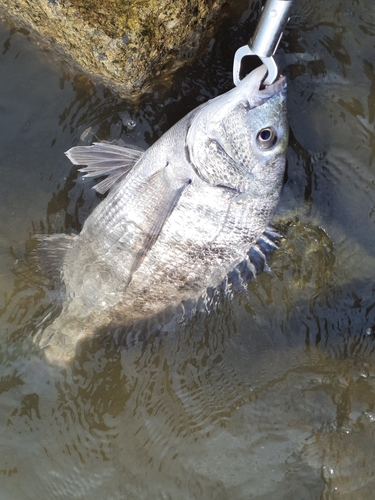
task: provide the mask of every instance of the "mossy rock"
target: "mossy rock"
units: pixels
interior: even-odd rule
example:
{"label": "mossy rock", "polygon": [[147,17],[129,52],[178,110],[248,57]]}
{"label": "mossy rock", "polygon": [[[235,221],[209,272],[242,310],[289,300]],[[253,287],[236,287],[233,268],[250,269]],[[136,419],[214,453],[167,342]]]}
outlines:
{"label": "mossy rock", "polygon": [[208,40],[214,28],[214,22],[222,12],[227,0],[51,0],[2,0],[3,7],[10,18],[37,31],[49,43],[55,46],[76,61],[84,70],[105,80],[107,84],[117,88],[121,94],[136,96],[140,94],[154,79],[172,72],[195,55],[200,45]]}

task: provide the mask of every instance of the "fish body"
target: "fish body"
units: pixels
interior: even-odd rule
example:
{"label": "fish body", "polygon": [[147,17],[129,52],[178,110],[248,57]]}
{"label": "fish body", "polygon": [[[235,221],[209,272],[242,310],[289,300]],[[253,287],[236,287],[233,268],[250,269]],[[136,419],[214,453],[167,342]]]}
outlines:
{"label": "fish body", "polygon": [[224,278],[246,255],[266,229],[279,198],[283,181],[288,134],[286,111],[286,83],[283,77],[271,86],[261,89],[261,83],[267,73],[263,65],[246,77],[239,86],[193,110],[169,130],[144,153],[108,144],[72,148],[67,154],[74,163],[88,166],[84,171],[90,176],[109,174],[108,179],[98,189],[104,191],[112,184],[109,194],[95,209],[86,221],[79,236],[67,239],[61,271],[67,295],[60,315],[43,333],[39,344],[46,348],[46,357],[55,361],[72,359],[79,340],[112,323],[125,324],[151,317],[170,306],[175,306],[187,299],[197,299],[209,287],[217,287]]}

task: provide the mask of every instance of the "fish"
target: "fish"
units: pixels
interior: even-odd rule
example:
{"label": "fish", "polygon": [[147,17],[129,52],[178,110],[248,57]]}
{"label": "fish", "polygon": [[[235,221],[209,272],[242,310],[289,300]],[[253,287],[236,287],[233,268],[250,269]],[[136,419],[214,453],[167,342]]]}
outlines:
{"label": "fish", "polygon": [[167,308],[177,306],[187,300],[198,300],[208,289],[218,287],[229,272],[242,262],[267,229],[279,199],[284,179],[288,133],[286,97],[286,77],[282,76],[272,85],[263,86],[268,69],[263,65],[251,72],[233,89],[198,106],[181,119],[145,151],[103,142],[95,142],[90,146],[75,146],[65,153],[74,165],[87,166],[80,169],[86,177],[107,176],[94,187],[100,193],[108,193],[86,220],[79,235],[51,235],[44,239],[44,246],[55,261],[61,261],[60,275],[65,291],[61,313],[47,327],[42,327],[37,342],[50,362],[67,363],[74,358],[78,343],[114,324],[127,324],[153,317]]}

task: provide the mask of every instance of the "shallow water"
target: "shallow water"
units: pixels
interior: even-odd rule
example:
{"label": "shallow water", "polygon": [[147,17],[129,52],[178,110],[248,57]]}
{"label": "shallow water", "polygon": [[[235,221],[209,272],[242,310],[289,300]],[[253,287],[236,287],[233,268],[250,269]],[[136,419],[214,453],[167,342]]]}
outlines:
{"label": "shallow water", "polygon": [[375,143],[375,12],[371,1],[298,1],[279,51],[280,66],[289,78],[288,102],[291,131],[286,182],[275,220],[285,238],[270,260],[272,274],[264,273],[248,285],[248,295],[237,293],[232,300],[223,301],[213,315],[197,315],[192,322],[129,349],[113,349],[99,342],[86,342],[72,364],[64,369],[49,365],[31,341],[39,323],[51,312],[51,299],[46,293],[43,280],[36,272],[32,257],[32,233],[76,232],[100,199],[64,157],[63,152],[78,143],[121,138],[143,147],[151,144],[174,122],[199,103],[230,88],[233,52],[246,42],[255,25],[260,3],[236,2],[228,19],[223,19],[219,35],[192,66],[180,71],[168,85],[154,85],[138,105],[125,101],[78,73],[72,77],[60,59],[29,40],[28,33],[11,30],[5,23],[0,24],[0,167],[1,171],[0,266],[0,499],[145,499],[156,498],[191,499],[372,499],[374,490],[375,420]]}

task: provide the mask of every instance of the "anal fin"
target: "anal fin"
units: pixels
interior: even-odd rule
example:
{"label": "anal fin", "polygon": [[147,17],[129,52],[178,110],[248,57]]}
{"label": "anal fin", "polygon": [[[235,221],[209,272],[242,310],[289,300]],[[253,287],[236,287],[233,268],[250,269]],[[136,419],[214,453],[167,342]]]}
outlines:
{"label": "anal fin", "polygon": [[62,266],[66,253],[73,244],[75,239],[79,236],[62,234],[54,234],[52,235],[36,235],[35,237],[38,242],[36,252],[36,264],[42,273],[49,281],[54,289],[59,289],[62,285]]}

